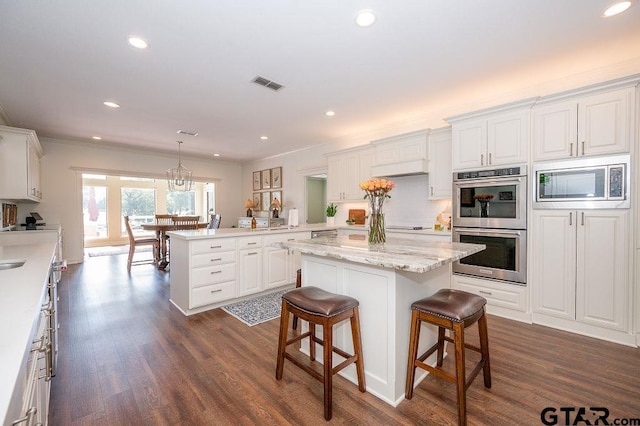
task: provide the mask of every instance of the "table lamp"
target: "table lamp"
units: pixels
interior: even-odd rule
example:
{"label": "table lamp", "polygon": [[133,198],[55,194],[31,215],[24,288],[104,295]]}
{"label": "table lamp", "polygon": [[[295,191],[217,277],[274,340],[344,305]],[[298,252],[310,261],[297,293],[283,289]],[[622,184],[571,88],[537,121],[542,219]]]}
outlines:
{"label": "table lamp", "polygon": [[280,207],[281,206],[280,201],[276,198],[274,198],[272,202],[270,207],[273,211],[273,218],[277,218],[279,217],[279,213]]}
{"label": "table lamp", "polygon": [[247,208],[247,211],[246,216],[248,217],[252,217],[252,208],[254,207],[253,203],[251,199],[247,199],[247,200],[245,203],[245,208]]}

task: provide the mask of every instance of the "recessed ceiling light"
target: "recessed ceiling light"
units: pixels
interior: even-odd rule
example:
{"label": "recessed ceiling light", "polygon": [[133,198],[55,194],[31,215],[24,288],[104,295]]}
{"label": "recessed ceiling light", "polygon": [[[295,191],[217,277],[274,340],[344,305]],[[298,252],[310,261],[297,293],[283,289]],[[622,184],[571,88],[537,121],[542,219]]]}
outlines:
{"label": "recessed ceiling light", "polygon": [[376,22],[376,17],[375,12],[369,9],[365,9],[358,12],[356,18],[356,24],[360,27],[364,28],[372,26]]}
{"label": "recessed ceiling light", "polygon": [[631,5],[631,1],[621,1],[614,4],[613,4],[605,9],[602,15],[604,17],[611,17],[621,13],[627,10]]}
{"label": "recessed ceiling light", "polygon": [[144,49],[148,47],[148,43],[144,40],[143,39],[136,36],[130,36],[128,39],[129,44],[139,49]]}
{"label": "recessed ceiling light", "polygon": [[333,117],[335,114],[335,112],[331,110],[327,111],[325,113],[326,116]]}
{"label": "recessed ceiling light", "polygon": [[97,140],[101,140],[103,139],[99,136],[93,136],[92,139]]}
{"label": "recessed ceiling light", "polygon": [[215,157],[219,157],[221,155],[217,153],[216,153],[212,155]]}
{"label": "recessed ceiling light", "polygon": [[103,105],[113,108],[119,108],[120,106],[120,105],[114,102],[110,101],[106,101],[102,103],[105,104]]}
{"label": "recessed ceiling light", "polygon": [[263,140],[268,140],[268,136],[261,136],[260,139]]}

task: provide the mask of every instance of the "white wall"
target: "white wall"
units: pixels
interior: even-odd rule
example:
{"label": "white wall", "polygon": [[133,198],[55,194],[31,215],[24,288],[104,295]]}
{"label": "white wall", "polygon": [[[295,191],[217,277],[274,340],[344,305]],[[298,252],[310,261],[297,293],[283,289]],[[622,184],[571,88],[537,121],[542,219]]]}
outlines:
{"label": "white wall", "polygon": [[[38,211],[49,224],[59,223],[63,226],[64,246],[63,256],[70,262],[81,262],[83,258],[82,187],[78,172],[71,168],[113,170],[146,174],[155,174],[163,178],[165,170],[177,164],[177,157],[169,154],[147,152],[143,150],[119,147],[97,146],[76,142],[54,140],[44,138],[40,139],[45,154],[41,161],[41,174],[43,198],[40,203],[18,203],[18,217],[21,222],[30,211]],[[194,172],[194,177],[216,181],[216,211],[223,216],[223,226],[231,227],[238,216],[244,215],[244,200],[241,191],[241,166],[235,163],[212,160],[204,160],[182,155],[182,163]]]}

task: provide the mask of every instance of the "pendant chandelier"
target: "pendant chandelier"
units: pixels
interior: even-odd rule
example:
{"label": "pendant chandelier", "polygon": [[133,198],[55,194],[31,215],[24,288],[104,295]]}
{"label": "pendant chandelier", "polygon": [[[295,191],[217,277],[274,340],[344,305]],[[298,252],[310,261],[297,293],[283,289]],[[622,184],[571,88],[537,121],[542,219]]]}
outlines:
{"label": "pendant chandelier", "polygon": [[177,168],[171,168],[167,170],[167,182],[169,191],[190,191],[192,187],[192,171],[188,169],[181,164],[181,154],[180,147],[183,142],[177,140],[179,152],[179,160]]}

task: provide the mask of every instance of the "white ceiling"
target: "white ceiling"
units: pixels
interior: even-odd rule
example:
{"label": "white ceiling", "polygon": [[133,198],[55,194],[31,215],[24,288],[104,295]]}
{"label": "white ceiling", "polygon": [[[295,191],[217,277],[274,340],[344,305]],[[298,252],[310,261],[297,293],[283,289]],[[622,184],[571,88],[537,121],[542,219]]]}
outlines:
{"label": "white ceiling", "polygon": [[[622,63],[640,63],[640,4],[635,4],[624,14],[603,20],[601,13],[612,0],[226,0],[117,0],[109,1],[47,0],[4,0],[0,2],[0,112],[10,125],[37,130],[38,136],[86,141],[99,134],[104,142],[176,151],[176,140],[183,140],[183,153],[221,154],[221,160],[248,161],[323,143],[354,134],[444,111],[456,111],[479,100]],[[375,25],[365,30],[354,25],[356,11],[366,8],[375,10],[378,19]],[[258,74],[286,86],[278,93],[250,82]],[[138,35],[150,42],[148,50],[138,51],[126,43],[129,35]],[[121,109],[109,109],[101,103],[107,99],[120,103]],[[197,137],[176,135],[178,129],[200,132]],[[330,108],[337,114],[330,118],[323,113]]]}

